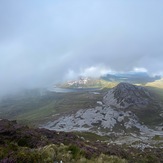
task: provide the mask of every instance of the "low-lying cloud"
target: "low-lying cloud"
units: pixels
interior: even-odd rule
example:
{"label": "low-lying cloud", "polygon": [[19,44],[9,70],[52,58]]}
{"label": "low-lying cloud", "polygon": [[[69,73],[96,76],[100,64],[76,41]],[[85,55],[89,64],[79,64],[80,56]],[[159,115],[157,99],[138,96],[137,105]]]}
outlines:
{"label": "low-lying cloud", "polygon": [[76,0],[64,1],[31,1],[20,0],[14,1],[0,1],[0,80],[1,92],[8,92],[15,89],[30,87],[39,87],[44,86],[70,78],[74,78],[79,75],[83,75],[98,76],[104,73],[114,71],[131,71],[136,67],[145,69],[151,74],[163,74],[163,31],[163,12],[162,8],[163,2],[160,0],[156,1],[142,0],[133,1],[127,0],[120,1],[110,0],[92,0],[88,1],[84,0],[74,1]]}

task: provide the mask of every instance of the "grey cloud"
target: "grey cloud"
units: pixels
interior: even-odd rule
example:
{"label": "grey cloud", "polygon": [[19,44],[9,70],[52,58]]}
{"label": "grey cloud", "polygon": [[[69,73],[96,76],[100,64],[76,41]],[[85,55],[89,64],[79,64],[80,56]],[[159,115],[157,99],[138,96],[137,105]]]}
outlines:
{"label": "grey cloud", "polygon": [[163,59],[163,31],[163,12],[162,8],[163,2],[160,0],[156,1],[142,0],[133,1],[127,0],[122,1],[106,0],[89,0],[91,1],[81,0],[77,1],[73,0],[67,1],[51,0],[47,1],[29,0],[30,1],[20,0],[15,1],[9,0],[0,2],[0,84],[3,90],[9,91],[13,88],[28,87],[45,86],[52,83],[64,80],[69,72],[72,71],[76,74],[80,74],[82,70],[92,67],[100,67],[100,65],[114,71],[129,71],[136,67],[142,67],[148,70],[149,73],[162,73],[163,66],[161,62]]}

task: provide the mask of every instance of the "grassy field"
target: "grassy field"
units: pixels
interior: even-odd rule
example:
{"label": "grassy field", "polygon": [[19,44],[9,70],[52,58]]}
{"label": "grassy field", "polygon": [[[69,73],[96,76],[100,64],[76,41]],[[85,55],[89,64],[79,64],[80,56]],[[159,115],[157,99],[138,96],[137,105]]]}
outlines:
{"label": "grassy field", "polygon": [[83,92],[67,93],[63,93],[47,92],[43,95],[40,94],[38,90],[33,90],[33,91],[26,93],[22,95],[22,94],[15,96],[11,96],[11,97],[1,101],[0,104],[0,118],[13,119],[15,119],[22,123],[34,125],[37,125],[44,122],[55,119],[58,114],[66,114],[72,112],[74,112],[80,109],[84,109],[93,107],[96,105],[97,101],[102,100],[103,94],[106,91],[99,91],[100,94],[95,94],[91,92]]}

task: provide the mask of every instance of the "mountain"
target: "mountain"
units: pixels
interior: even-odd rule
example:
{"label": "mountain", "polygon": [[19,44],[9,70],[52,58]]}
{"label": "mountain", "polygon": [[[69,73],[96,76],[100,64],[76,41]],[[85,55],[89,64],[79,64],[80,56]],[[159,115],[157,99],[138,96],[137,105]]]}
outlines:
{"label": "mountain", "polygon": [[137,86],[127,83],[121,83],[107,92],[102,101],[97,101],[97,106],[94,108],[81,109],[75,113],[62,116],[58,119],[50,122],[43,126],[43,127],[47,128],[51,130],[66,131],[87,131],[94,132],[100,135],[111,135],[120,136],[128,134],[135,134],[152,138],[156,134],[163,135],[163,131],[159,130],[156,130],[152,127],[157,127],[163,125],[163,119],[162,115],[163,111],[160,103],[156,96],[150,91],[143,87]]}
{"label": "mountain", "polygon": [[134,84],[145,84],[149,82],[154,82],[154,81],[159,79],[162,77],[155,75],[157,76],[151,77],[153,76],[149,76],[149,74],[145,72],[128,72],[126,73],[122,73],[108,74],[104,76],[103,76],[100,78],[107,81],[118,82],[126,82]]}
{"label": "mountain", "polygon": [[[135,108],[137,109],[146,107],[149,105],[157,102],[155,97],[154,96],[150,91],[145,88],[141,86],[137,86],[127,83],[120,83],[114,88],[110,90],[104,98],[104,103],[109,106],[109,105],[117,108],[121,108],[126,109],[130,107]],[[160,105],[156,106],[159,107],[159,106]]]}
{"label": "mountain", "polygon": [[162,117],[160,116],[162,112],[162,106],[160,101],[156,95],[152,92],[145,88],[141,86],[137,86],[127,83],[121,83],[109,91],[103,99],[104,103],[108,106],[113,106],[111,107],[115,108],[128,111],[132,111],[142,122],[148,124],[146,125],[153,124],[160,124],[158,123],[162,122]]}
{"label": "mountain", "polygon": [[57,84],[57,87],[66,88],[73,88],[77,89],[82,88],[112,88],[121,82],[125,82],[133,84],[145,85],[150,86],[154,86],[158,87],[159,86],[163,87],[162,81],[160,76],[156,75],[157,76],[150,76],[148,73],[144,72],[126,72],[128,73],[123,73],[107,74],[98,78],[86,77],[79,77],[78,79]]}
{"label": "mountain", "polygon": [[57,87],[66,88],[73,88],[77,89],[86,88],[105,88],[103,87],[111,88],[113,87],[118,83],[114,82],[110,82],[99,78],[83,77],[79,77],[78,79],[70,81],[68,81],[64,83],[57,84]]}

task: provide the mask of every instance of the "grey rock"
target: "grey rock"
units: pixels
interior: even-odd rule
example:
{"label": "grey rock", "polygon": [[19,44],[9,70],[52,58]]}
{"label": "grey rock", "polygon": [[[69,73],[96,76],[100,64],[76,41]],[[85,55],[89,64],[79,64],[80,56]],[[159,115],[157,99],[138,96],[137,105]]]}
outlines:
{"label": "grey rock", "polygon": [[106,95],[103,99],[104,104],[108,106],[113,106],[117,108],[122,108],[135,107],[140,108],[145,107],[151,103],[151,101],[153,101],[155,100],[153,95],[146,89],[144,87],[138,86],[133,85],[128,83],[121,83],[117,85],[117,86],[110,90],[108,92]]}

